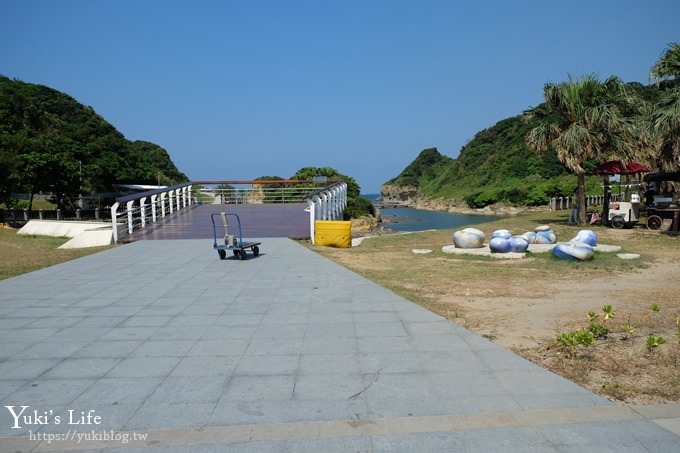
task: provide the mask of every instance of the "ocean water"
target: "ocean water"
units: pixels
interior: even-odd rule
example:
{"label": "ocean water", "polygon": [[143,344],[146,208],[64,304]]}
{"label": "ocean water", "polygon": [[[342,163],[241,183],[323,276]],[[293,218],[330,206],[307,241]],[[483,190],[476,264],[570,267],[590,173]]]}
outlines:
{"label": "ocean water", "polygon": [[[383,221],[383,227],[396,232],[422,231],[433,229],[452,229],[497,220],[499,216],[474,215],[434,211],[417,209],[413,208],[385,208],[381,209],[381,213]],[[379,194],[360,195],[373,201],[378,198]]]}

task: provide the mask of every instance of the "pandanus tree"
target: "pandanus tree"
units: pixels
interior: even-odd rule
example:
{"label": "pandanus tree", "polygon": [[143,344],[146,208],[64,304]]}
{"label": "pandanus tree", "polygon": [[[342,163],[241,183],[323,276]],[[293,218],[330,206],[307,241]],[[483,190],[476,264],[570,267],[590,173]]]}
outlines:
{"label": "pandanus tree", "polygon": [[619,106],[623,104],[627,98],[625,87],[617,77],[611,77],[602,83],[594,75],[588,75],[575,79],[570,76],[567,82],[557,84],[548,82],[544,87],[544,103],[525,112],[526,116],[538,119],[539,125],[532,129],[527,136],[527,143],[530,149],[539,154],[551,149],[555,151],[559,160],[577,175],[578,223],[583,224],[586,220],[585,188],[586,162],[592,159],[602,161],[615,158],[627,161],[632,151],[634,123],[623,114]]}
{"label": "pandanus tree", "polygon": [[653,111],[649,125],[649,131],[656,164],[661,170],[674,171],[680,170],[680,44],[671,42],[659,60],[651,69],[650,78],[658,84],[664,91],[664,95]]}

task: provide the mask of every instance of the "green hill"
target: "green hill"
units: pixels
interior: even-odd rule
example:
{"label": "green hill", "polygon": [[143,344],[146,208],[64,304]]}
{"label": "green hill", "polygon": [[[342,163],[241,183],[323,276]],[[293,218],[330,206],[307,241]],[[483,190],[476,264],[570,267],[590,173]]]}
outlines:
{"label": "green hill", "polygon": [[490,128],[477,133],[473,139],[463,147],[457,160],[443,155],[436,148],[426,149],[396,177],[384,184],[393,188],[405,187],[416,188],[424,197],[463,200],[469,207],[481,207],[498,202],[527,205],[541,205],[547,203],[550,196],[570,195],[574,189],[575,178],[557,159],[555,153],[546,153],[540,157],[527,148],[524,138],[533,125],[519,116],[502,120]]}
{"label": "green hill", "polygon": [[0,201],[10,206],[14,201],[11,193],[52,193],[59,207],[67,207],[78,196],[82,179],[82,193],[111,192],[113,183],[157,184],[158,180],[167,185],[188,181],[187,177],[177,169],[165,149],[152,143],[141,141],[129,141],[90,107],[85,106],[66,94],[45,86],[14,80],[0,76]]}

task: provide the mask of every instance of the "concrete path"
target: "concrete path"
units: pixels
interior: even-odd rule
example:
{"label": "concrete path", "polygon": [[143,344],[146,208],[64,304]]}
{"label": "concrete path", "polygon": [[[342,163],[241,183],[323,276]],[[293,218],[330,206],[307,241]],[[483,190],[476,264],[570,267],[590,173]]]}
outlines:
{"label": "concrete path", "polygon": [[680,405],[619,407],[380,287],[288,239],[262,239],[261,256],[242,261],[231,258],[220,261],[208,240],[140,241],[26,275],[0,282],[0,451],[95,451],[202,452],[289,452],[594,451],[677,451],[680,444]]}

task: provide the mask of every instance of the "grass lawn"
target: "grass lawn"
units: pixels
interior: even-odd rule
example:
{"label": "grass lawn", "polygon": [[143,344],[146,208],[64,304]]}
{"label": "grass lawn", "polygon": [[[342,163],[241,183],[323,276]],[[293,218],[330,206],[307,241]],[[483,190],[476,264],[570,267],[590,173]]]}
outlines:
{"label": "grass lawn", "polygon": [[104,250],[113,246],[98,247],[79,249],[58,249],[58,247],[69,240],[68,238],[58,238],[42,236],[28,236],[15,234],[17,230],[9,228],[0,228],[0,280],[15,276]]}

